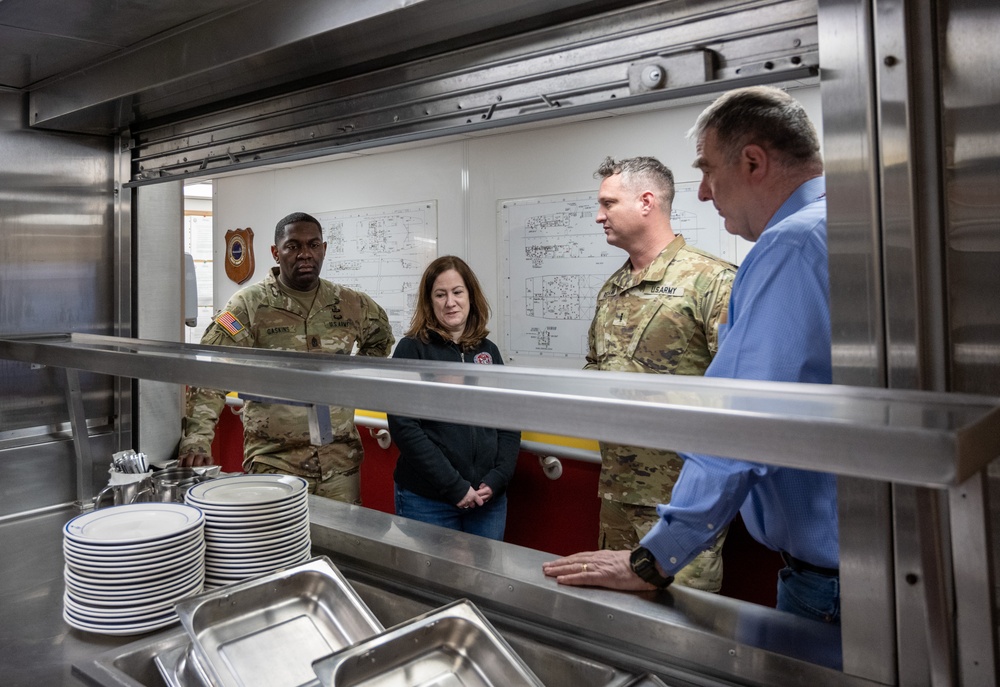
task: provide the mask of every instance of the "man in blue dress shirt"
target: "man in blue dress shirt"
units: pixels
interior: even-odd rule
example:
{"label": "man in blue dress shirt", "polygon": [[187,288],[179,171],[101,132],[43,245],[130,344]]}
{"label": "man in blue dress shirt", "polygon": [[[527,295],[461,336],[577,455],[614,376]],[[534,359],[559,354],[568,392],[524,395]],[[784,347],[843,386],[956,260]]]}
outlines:
{"label": "man in blue dress shirt", "polygon": [[[697,141],[698,156],[694,164],[703,174],[698,197],[712,201],[725,221],[727,231],[755,243],[736,274],[726,323],[720,326],[720,349],[704,376],[758,380],[828,383],[832,381],[825,187],[818,137],[802,106],[783,91],[770,87],[750,87],[724,93],[700,115],[690,133]],[[642,590],[670,585],[672,575],[714,540],[717,532],[740,512],[752,537],[782,554],[787,566],[779,572],[777,608],[830,623],[839,623],[839,557],[836,485],[834,475],[687,453],[686,459],[669,505],[658,506],[659,521],[633,552],[609,551],[580,553],[544,564],[543,571],[563,584]]]}

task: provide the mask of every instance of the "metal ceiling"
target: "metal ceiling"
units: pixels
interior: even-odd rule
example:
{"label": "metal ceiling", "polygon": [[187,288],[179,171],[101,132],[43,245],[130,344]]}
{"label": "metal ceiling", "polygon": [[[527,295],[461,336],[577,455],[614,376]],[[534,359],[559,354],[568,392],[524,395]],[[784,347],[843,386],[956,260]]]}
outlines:
{"label": "metal ceiling", "polygon": [[210,111],[313,84],[337,80],[376,69],[635,4],[639,0],[505,0],[493,3],[474,0],[59,0],[0,0],[0,87],[29,93],[28,121],[33,126],[89,133],[113,133],[142,122],[179,117],[181,113]]}
{"label": "metal ceiling", "polygon": [[0,0],[0,89],[24,92],[28,126],[78,133],[120,136],[120,151],[129,151],[129,185],[211,174],[444,135],[472,135],[498,127],[698,97],[741,84],[813,82],[818,77],[817,0],[324,0]]}
{"label": "metal ceiling", "polygon": [[769,82],[789,85],[817,78],[818,64],[815,2],[811,0],[701,0],[697,4],[662,0],[627,8],[372,71],[205,114],[132,128],[124,145],[132,152],[132,184],[229,171],[441,136],[472,136],[515,124],[527,124],[559,117],[598,116],[639,105],[661,105],[709,95],[733,86]]}

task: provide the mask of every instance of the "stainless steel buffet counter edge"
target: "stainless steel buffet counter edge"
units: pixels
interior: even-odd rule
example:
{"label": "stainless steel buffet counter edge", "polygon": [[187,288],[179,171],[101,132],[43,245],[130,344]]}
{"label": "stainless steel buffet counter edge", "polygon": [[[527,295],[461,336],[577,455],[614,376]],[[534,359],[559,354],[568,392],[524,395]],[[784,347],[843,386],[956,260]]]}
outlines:
{"label": "stainless steel buffet counter edge", "polygon": [[[566,666],[587,663],[606,666],[619,679],[651,671],[675,685],[693,686],[748,684],[819,685],[871,685],[824,666],[839,659],[839,630],[769,609],[681,587],[658,593],[638,594],[560,587],[542,575],[540,565],[552,555],[464,534],[317,497],[309,497],[314,553],[328,555],[378,613],[389,613],[388,625],[459,598],[470,598],[518,650],[545,656],[562,655]],[[0,577],[0,683],[7,687],[43,687],[86,684],[98,687],[162,687],[154,665],[147,665],[129,675],[125,665],[187,641],[179,626],[139,637],[109,637],[73,630],[62,619],[63,572],[62,526],[78,512],[68,506],[0,522],[0,539],[5,549]]]}

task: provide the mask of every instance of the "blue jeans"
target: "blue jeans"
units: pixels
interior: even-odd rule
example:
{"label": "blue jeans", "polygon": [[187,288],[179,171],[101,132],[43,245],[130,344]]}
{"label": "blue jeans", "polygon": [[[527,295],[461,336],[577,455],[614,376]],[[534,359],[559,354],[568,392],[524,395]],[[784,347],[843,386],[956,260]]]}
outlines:
{"label": "blue jeans", "polygon": [[777,609],[815,620],[840,625],[839,585],[839,577],[831,577],[805,570],[796,571],[788,566],[779,571],[777,591]]}
{"label": "blue jeans", "polygon": [[504,536],[507,508],[506,493],[491,499],[484,505],[463,510],[452,504],[439,500],[426,498],[395,485],[395,513],[400,516],[496,540],[502,541]]}

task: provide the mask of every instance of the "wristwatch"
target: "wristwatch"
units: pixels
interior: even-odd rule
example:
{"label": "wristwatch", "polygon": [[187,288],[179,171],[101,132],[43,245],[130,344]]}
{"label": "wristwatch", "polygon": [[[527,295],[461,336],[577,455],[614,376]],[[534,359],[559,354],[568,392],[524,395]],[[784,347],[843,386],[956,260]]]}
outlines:
{"label": "wristwatch", "polygon": [[669,586],[674,580],[673,576],[663,577],[656,568],[656,560],[650,551],[644,547],[640,546],[632,551],[630,557],[630,567],[641,579],[661,589]]}

